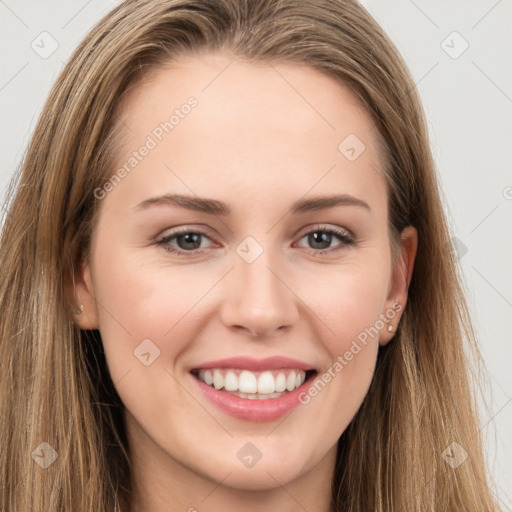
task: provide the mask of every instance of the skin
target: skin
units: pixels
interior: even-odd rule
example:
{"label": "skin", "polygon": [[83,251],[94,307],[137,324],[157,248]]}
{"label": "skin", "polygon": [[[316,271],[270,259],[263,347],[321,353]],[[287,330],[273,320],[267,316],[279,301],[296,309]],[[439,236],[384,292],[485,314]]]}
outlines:
{"label": "skin", "polygon": [[[76,322],[84,329],[100,329],[111,377],[124,404],[126,424],[133,461],[133,480],[136,491],[132,510],[165,511],[295,511],[300,506],[307,510],[329,511],[337,441],[355,415],[368,391],[379,347],[394,338],[387,325],[397,325],[402,313],[397,313],[310,402],[275,422],[251,422],[234,418],[217,409],[201,394],[188,370],[207,361],[240,355],[258,358],[282,354],[309,363],[323,373],[350,348],[352,341],[398,301],[405,307],[417,246],[417,232],[412,226],[403,230],[400,260],[393,270],[391,260],[385,179],[376,171],[382,167],[375,128],[368,114],[351,91],[315,70],[293,64],[249,64],[222,54],[191,57],[156,70],[128,96],[123,108],[124,150],[117,156],[120,167],[155,128],[193,95],[199,103],[100,203],[100,215],[93,234],[90,259],[79,268],[75,298],[85,309]],[[168,193],[187,194],[225,202],[233,212],[226,217],[172,206],[158,206],[136,211],[141,201]],[[331,194],[350,194],[366,202],[371,209],[347,205],[292,215],[288,209],[296,200]],[[184,252],[178,257],[156,242],[180,226],[207,232],[195,246],[180,236],[167,244]],[[346,245],[335,235],[324,245],[305,235],[316,231],[319,223],[322,230],[337,227],[352,234],[357,244]],[[367,148],[352,162],[337,149],[348,134],[356,134]],[[148,338],[162,351],[148,367],[134,357],[134,349]],[[249,264],[235,250],[250,235],[263,247],[262,255]],[[263,455],[255,465],[247,469],[236,454],[247,442],[253,443]],[[193,256],[194,246],[205,250]]]}

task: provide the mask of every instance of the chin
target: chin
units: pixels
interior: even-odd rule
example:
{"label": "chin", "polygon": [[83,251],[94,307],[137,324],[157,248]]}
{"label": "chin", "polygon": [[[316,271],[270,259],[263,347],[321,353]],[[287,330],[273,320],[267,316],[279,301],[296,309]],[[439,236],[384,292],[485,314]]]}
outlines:
{"label": "chin", "polygon": [[234,464],[232,458],[224,459],[220,458],[213,458],[215,464],[213,468],[209,467],[208,476],[209,478],[216,481],[222,481],[222,485],[231,488],[239,490],[250,490],[259,491],[272,489],[278,486],[285,485],[298,478],[308,470],[305,467],[306,460],[294,460],[292,457],[297,455],[296,450],[290,458],[286,453],[278,452],[269,457],[262,455],[260,459],[251,466],[246,466],[237,458]]}

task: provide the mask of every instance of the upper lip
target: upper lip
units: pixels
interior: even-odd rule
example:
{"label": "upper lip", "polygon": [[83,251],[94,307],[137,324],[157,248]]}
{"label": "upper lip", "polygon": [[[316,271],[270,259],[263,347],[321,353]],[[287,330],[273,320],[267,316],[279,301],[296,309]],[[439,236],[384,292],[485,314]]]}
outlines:
{"label": "upper lip", "polygon": [[312,370],[316,368],[304,362],[284,356],[274,356],[260,359],[244,356],[238,356],[202,363],[195,366],[190,370],[221,368],[228,368],[245,369],[253,371],[261,371],[273,369],[285,369],[283,368],[300,369],[305,371]]}

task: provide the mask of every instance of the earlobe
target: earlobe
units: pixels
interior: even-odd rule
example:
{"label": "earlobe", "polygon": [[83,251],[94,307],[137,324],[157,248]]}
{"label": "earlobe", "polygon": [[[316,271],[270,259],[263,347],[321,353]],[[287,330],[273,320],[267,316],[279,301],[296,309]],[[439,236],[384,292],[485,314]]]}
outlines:
{"label": "earlobe", "polygon": [[383,346],[387,344],[394,336],[398,328],[399,323],[402,311],[404,307],[400,300],[396,299],[391,307],[387,307],[383,314],[386,323],[381,330],[379,337],[379,344]]}
{"label": "earlobe", "polygon": [[388,324],[381,332],[379,339],[380,345],[385,345],[391,340],[397,331],[401,316],[407,302],[409,286],[412,278],[414,263],[416,257],[418,242],[418,237],[416,228],[412,226],[408,226],[401,232],[401,243],[399,260],[394,268],[384,314],[389,320]]}

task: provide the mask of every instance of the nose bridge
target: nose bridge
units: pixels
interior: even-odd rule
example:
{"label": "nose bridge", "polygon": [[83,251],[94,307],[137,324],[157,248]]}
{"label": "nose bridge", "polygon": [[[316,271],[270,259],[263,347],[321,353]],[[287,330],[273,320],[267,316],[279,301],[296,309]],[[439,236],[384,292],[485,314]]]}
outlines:
{"label": "nose bridge", "polygon": [[[296,322],[299,316],[294,295],[286,284],[286,279],[279,273],[282,266],[275,251],[259,242],[252,237],[248,237],[235,249],[233,270],[230,274],[230,283],[228,295],[225,300],[223,312],[223,322],[229,327],[245,328],[255,335],[271,334],[275,330],[289,326]],[[266,237],[267,242],[272,237]]]}

